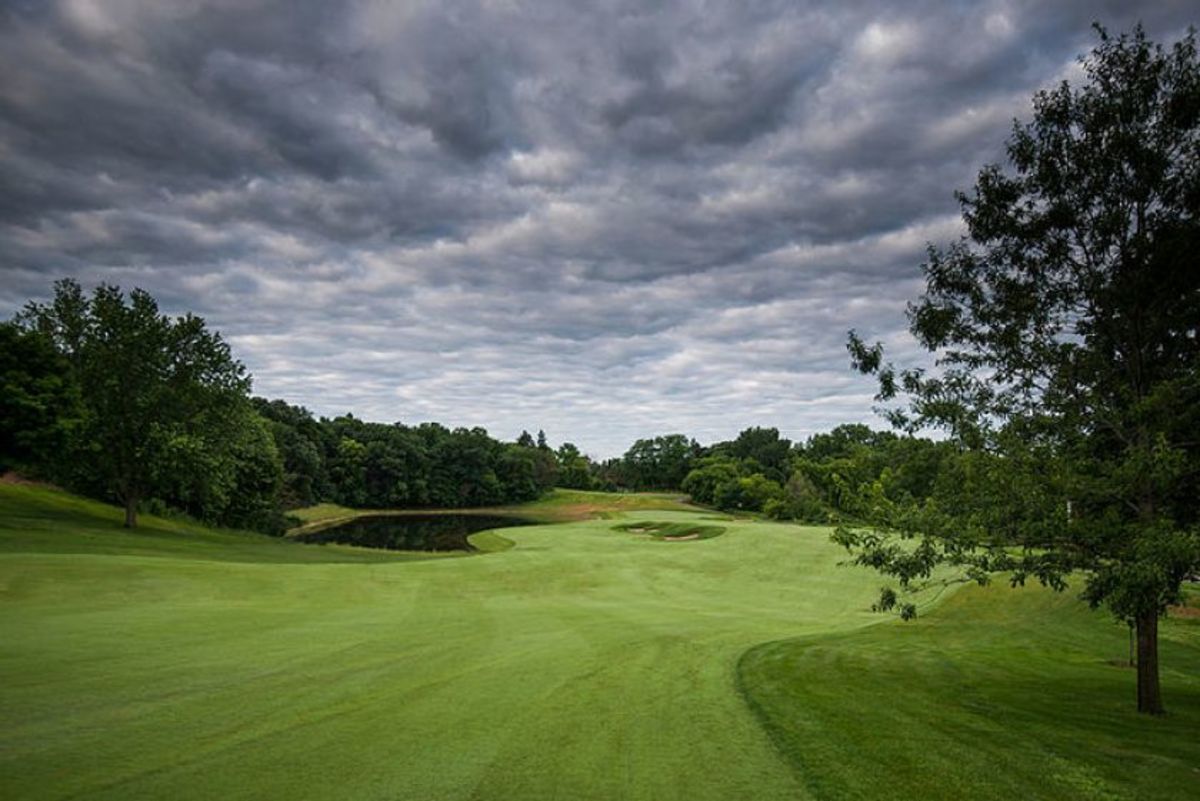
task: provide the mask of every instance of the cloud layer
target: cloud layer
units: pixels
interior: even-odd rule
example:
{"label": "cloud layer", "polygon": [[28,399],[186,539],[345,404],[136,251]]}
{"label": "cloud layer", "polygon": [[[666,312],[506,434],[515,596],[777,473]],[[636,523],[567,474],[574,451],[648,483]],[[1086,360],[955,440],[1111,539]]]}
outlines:
{"label": "cloud layer", "polygon": [[871,385],[848,370],[844,333],[852,326],[912,353],[904,332],[904,303],[919,291],[923,249],[959,233],[953,190],[968,187],[982,163],[998,160],[1013,117],[1025,116],[1033,90],[1079,72],[1074,60],[1092,45],[1091,20],[1122,31],[1141,18],[1154,38],[1173,39],[1194,17],[1186,2],[936,3],[610,3],[77,0],[52,2],[5,3],[0,20],[0,314],[6,316],[65,276],[147,288],[171,311],[197,311],[223,332],[256,377],[256,391],[332,415],[349,410],[368,419],[484,426],[500,438],[539,428],[601,456],[616,455],[636,437],[679,430],[711,442],[752,424],[777,425],[793,438],[852,421],[871,421]]}

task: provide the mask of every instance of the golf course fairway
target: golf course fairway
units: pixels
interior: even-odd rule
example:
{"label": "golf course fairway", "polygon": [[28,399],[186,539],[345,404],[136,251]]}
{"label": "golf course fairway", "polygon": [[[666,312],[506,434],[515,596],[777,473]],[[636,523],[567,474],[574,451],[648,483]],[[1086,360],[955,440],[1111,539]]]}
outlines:
{"label": "golf course fairway", "polygon": [[[136,533],[121,531],[116,509],[42,488],[0,485],[0,798],[21,799],[548,799],[1059,798],[1186,798],[1200,792],[1200,644],[1196,619],[1164,621],[1163,662],[1168,719],[1139,720],[1132,709],[1132,674],[1105,661],[1123,656],[1124,629],[1066,595],[1000,588],[926,591],[920,620],[907,625],[868,610],[882,580],[870,571],[845,566],[826,529],[747,521],[718,521],[698,512],[636,510],[602,519],[506,529],[477,543],[493,553],[431,557],[294,543],[234,532],[211,532],[149,517]],[[723,526],[719,537],[669,542],[613,527],[641,520]],[[1064,779],[1044,778],[1043,762]]]}

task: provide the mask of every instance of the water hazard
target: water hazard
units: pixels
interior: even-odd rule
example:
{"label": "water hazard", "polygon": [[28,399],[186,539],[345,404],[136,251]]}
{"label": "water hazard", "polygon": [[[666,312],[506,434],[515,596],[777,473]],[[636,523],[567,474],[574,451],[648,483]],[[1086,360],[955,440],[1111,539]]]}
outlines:
{"label": "water hazard", "polygon": [[357,518],[353,521],[306,534],[297,535],[296,540],[312,543],[326,543],[331,542],[382,549],[418,551],[474,551],[468,540],[470,534],[484,530],[533,524],[533,521],[498,515],[470,514],[413,514],[409,515],[375,515]]}

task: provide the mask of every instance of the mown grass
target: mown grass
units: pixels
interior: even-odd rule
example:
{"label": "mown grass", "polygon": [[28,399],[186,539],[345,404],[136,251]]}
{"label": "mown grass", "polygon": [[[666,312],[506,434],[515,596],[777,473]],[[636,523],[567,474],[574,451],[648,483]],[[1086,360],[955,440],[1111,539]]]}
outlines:
{"label": "mown grass", "polygon": [[[122,531],[117,510],[44,489],[0,486],[0,795],[23,799],[698,799],[999,797],[1102,798],[1101,792],[1170,799],[1197,758],[1193,627],[1164,626],[1165,690],[1174,715],[1166,721],[1142,721],[1131,712],[1132,675],[1104,661],[1122,656],[1123,631],[1064,596],[966,594],[925,594],[922,619],[905,627],[867,611],[880,583],[873,573],[844,566],[825,529],[736,520],[718,537],[671,548],[646,537],[616,535],[604,519],[505,529],[506,552],[416,561],[391,553],[306,545],[236,532],[215,532],[151,518],[135,533]],[[587,496],[550,499],[573,515],[672,501]],[[702,514],[655,509],[654,522],[705,525]],[[1131,754],[1130,776],[1112,776],[1117,752]]]}
{"label": "mown grass", "polygon": [[[549,799],[796,799],[801,787],[734,689],[737,656],[755,643],[799,632],[828,631],[864,625],[875,582],[867,573],[842,569],[823,529],[732,523],[724,536],[679,547],[614,534],[606,519],[504,530],[516,546],[504,552],[425,561],[345,564],[337,551],[227,532],[208,535],[154,524],[135,536],[122,531],[114,511],[43,490],[22,497],[0,487],[0,530],[9,547],[0,556],[0,798],[50,798]],[[696,514],[656,510],[655,518],[684,523]]]}
{"label": "mown grass", "polygon": [[994,586],[961,590],[930,615],[911,622],[877,626],[851,633],[787,640],[752,648],[740,662],[739,677],[744,693],[813,796],[832,799],[918,798],[923,799],[1192,799],[1200,797],[1200,620],[1178,618],[1163,621],[1161,636],[1162,679],[1170,716],[1158,720],[1134,712],[1134,671],[1127,666],[1128,630],[1101,612],[1090,611],[1070,594]]}

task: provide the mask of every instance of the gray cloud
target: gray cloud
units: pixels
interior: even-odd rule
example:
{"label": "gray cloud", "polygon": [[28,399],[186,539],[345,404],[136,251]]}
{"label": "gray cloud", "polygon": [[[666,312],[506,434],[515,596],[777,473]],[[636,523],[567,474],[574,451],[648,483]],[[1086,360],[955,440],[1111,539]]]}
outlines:
{"label": "gray cloud", "polygon": [[172,311],[195,310],[224,332],[256,377],[256,389],[331,414],[349,410],[367,418],[485,426],[502,438],[539,427],[601,456],[617,454],[636,437],[676,430],[714,441],[752,424],[776,425],[795,438],[844,422],[873,421],[870,384],[848,370],[844,332],[853,326],[919,359],[904,331],[904,303],[920,290],[919,269],[926,241],[947,241],[959,232],[953,190],[969,186],[982,163],[999,158],[1012,117],[1026,115],[1033,90],[1076,73],[1075,58],[1090,48],[1092,18],[1120,31],[1141,17],[1155,38],[1174,38],[1195,16],[1185,1],[1144,4],[984,0],[974,3],[550,3],[544,4],[129,0],[5,3],[0,21],[0,315],[47,294],[59,276],[145,287]]}

